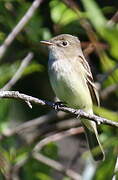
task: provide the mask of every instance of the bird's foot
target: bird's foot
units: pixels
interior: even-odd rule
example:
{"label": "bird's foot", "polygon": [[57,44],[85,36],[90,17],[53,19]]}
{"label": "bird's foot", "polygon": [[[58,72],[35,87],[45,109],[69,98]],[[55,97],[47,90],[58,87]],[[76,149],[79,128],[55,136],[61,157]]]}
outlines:
{"label": "bird's foot", "polygon": [[77,118],[80,119],[81,115],[82,111],[83,112],[80,108],[78,111]]}
{"label": "bird's foot", "polygon": [[58,102],[53,103],[53,108],[56,110],[54,111],[58,111],[59,107],[64,107],[65,106],[65,102],[58,101]]}

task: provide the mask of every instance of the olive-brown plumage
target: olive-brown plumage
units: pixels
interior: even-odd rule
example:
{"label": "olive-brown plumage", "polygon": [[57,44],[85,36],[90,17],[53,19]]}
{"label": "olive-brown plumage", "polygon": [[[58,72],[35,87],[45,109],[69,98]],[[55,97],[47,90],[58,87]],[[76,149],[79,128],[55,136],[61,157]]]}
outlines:
{"label": "olive-brown plumage", "polygon": [[[48,41],[43,41],[41,42],[48,46],[49,50],[49,55],[48,68],[50,81],[53,89],[56,95],[60,100],[60,101],[65,102],[67,106],[78,109],[82,109],[86,112],[92,114],[93,114],[93,102],[94,102],[99,105],[99,98],[93,80],[92,74],[89,65],[84,56],[81,47],[79,39],[77,37],[67,34],[64,34],[57,36]],[[96,126],[96,123],[92,121],[85,119],[81,118],[81,121],[84,127],[88,143],[94,159],[97,160],[103,160],[104,158],[104,152],[100,143]],[[94,154],[92,150],[92,149],[96,147],[97,145],[99,148],[99,152],[98,154]]]}

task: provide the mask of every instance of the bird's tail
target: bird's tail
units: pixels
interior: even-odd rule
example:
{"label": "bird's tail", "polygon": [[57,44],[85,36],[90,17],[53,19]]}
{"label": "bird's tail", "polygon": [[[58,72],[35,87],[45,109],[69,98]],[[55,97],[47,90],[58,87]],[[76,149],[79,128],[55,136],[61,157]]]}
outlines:
{"label": "bird's tail", "polygon": [[[104,160],[105,159],[105,155],[101,144],[98,138],[98,135],[97,128],[94,132],[89,129],[84,125],[85,132],[86,136],[89,146],[91,153],[95,161]],[[99,148],[97,150],[94,148]]]}
{"label": "bird's tail", "polygon": [[[102,160],[106,159],[105,158],[104,150],[103,149],[98,137],[98,134],[97,129],[93,129],[95,130],[93,131],[89,129],[84,125],[85,132],[86,136],[89,146],[91,153],[95,161]],[[97,148],[98,146],[98,149],[96,153],[95,148]]]}

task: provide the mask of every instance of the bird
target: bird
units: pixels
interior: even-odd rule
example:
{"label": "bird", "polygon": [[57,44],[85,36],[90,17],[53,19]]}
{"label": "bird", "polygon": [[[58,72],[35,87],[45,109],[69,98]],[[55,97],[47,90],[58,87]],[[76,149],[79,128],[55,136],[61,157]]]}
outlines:
{"label": "bird", "polygon": [[[95,86],[93,78],[90,67],[88,63],[83,54],[80,41],[78,37],[68,34],[62,34],[47,40],[42,41],[40,42],[47,46],[49,51],[48,70],[49,77],[52,88],[55,94],[58,98],[60,101],[65,103],[67,107],[78,109],[81,109],[87,113],[92,114],[93,114],[93,105],[94,103],[98,105],[99,105],[99,98],[97,90]],[[81,122],[83,127],[84,127],[86,137],[89,147],[90,150],[94,160],[97,161],[106,159],[105,158],[105,154],[102,146],[99,139],[98,135],[97,126],[95,122],[87,119],[85,118],[80,118]],[[99,147],[99,151],[100,152],[96,153],[92,150],[96,147]]]}

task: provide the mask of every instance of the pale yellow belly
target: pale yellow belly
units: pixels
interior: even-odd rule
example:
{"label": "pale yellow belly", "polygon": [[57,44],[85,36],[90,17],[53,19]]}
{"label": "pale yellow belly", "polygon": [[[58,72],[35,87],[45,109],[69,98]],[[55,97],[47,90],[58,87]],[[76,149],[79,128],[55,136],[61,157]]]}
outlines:
{"label": "pale yellow belly", "polygon": [[52,68],[50,72],[49,70],[49,74],[51,74],[50,79],[52,87],[56,95],[60,100],[61,101],[65,102],[69,107],[76,108],[80,108],[86,111],[87,111],[90,109],[92,109],[92,102],[89,90],[86,84],[86,82],[83,76],[77,72],[74,72],[70,66],[66,63],[65,65],[68,67],[63,68],[64,64],[59,64],[59,66],[56,70]]}

